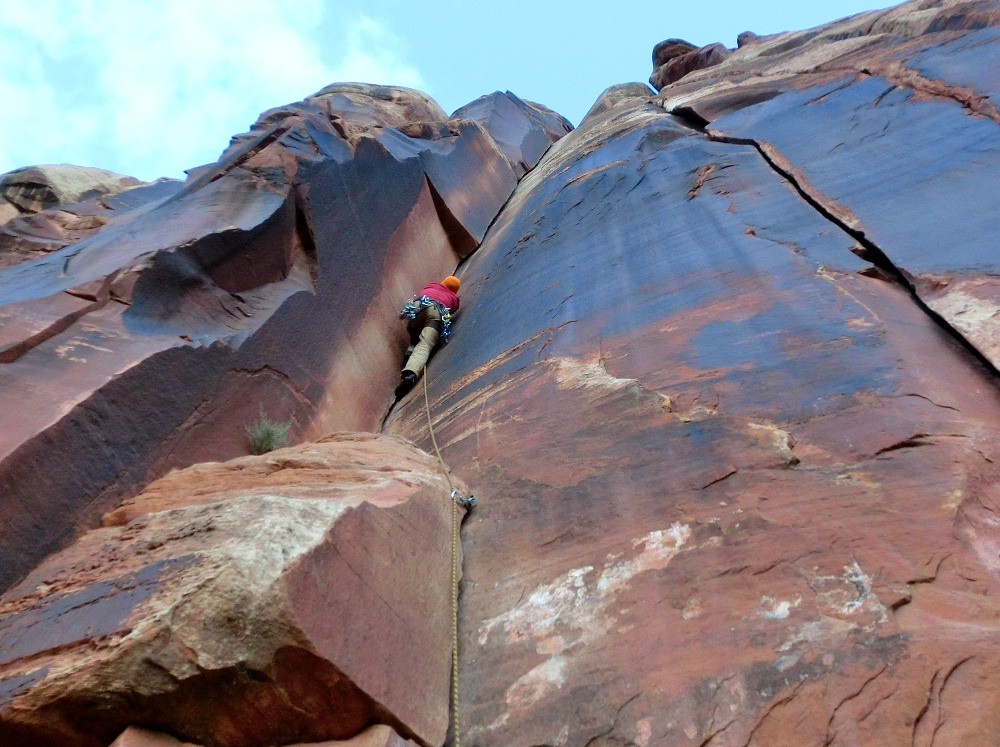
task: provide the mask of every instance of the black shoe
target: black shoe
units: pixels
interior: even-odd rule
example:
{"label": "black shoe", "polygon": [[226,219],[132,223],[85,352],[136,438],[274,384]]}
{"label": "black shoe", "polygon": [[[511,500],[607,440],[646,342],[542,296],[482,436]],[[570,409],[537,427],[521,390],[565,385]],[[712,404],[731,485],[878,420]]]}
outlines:
{"label": "black shoe", "polygon": [[400,399],[412,389],[417,379],[416,374],[408,370],[402,372],[401,380],[395,389],[395,395],[396,399]]}

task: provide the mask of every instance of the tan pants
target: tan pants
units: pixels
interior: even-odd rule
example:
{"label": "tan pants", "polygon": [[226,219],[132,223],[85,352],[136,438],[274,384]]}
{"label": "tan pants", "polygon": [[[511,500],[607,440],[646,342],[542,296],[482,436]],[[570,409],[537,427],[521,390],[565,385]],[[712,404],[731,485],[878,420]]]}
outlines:
{"label": "tan pants", "polygon": [[428,306],[422,310],[410,324],[410,329],[420,326],[419,340],[408,358],[403,370],[412,372],[419,375],[425,366],[440,337],[439,328],[441,324],[441,314],[435,306]]}

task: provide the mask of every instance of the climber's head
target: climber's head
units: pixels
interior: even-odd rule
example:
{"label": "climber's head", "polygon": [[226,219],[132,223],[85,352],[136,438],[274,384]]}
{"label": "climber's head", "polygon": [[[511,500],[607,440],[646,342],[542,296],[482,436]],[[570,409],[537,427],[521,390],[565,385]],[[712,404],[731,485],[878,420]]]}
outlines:
{"label": "climber's head", "polygon": [[457,277],[453,276],[446,276],[441,282],[441,284],[456,294],[458,292],[461,285],[461,281]]}

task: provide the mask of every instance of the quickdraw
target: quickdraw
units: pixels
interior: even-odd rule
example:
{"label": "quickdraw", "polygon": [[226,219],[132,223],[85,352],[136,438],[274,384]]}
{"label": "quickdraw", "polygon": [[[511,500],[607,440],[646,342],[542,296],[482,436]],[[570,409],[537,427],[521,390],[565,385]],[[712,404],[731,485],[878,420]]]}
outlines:
{"label": "quickdraw", "polygon": [[400,319],[415,319],[418,314],[426,308],[433,305],[440,312],[442,324],[442,329],[440,333],[440,343],[445,345],[450,334],[451,318],[450,308],[449,308],[425,295],[420,297],[414,296],[404,306],[400,313]]}

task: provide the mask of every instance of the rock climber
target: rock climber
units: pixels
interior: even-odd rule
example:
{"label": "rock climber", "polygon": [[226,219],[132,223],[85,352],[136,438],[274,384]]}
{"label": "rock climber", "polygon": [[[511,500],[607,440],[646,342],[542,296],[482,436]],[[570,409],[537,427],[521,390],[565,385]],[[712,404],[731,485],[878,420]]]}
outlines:
{"label": "rock climber", "polygon": [[460,302],[457,294],[461,284],[457,277],[449,275],[439,282],[427,283],[404,307],[399,316],[410,320],[408,327],[412,341],[416,341],[408,353],[408,357],[401,374],[401,379],[395,390],[395,395],[398,400],[413,387],[433,350],[440,341],[446,341],[450,332],[451,316],[459,310]]}

